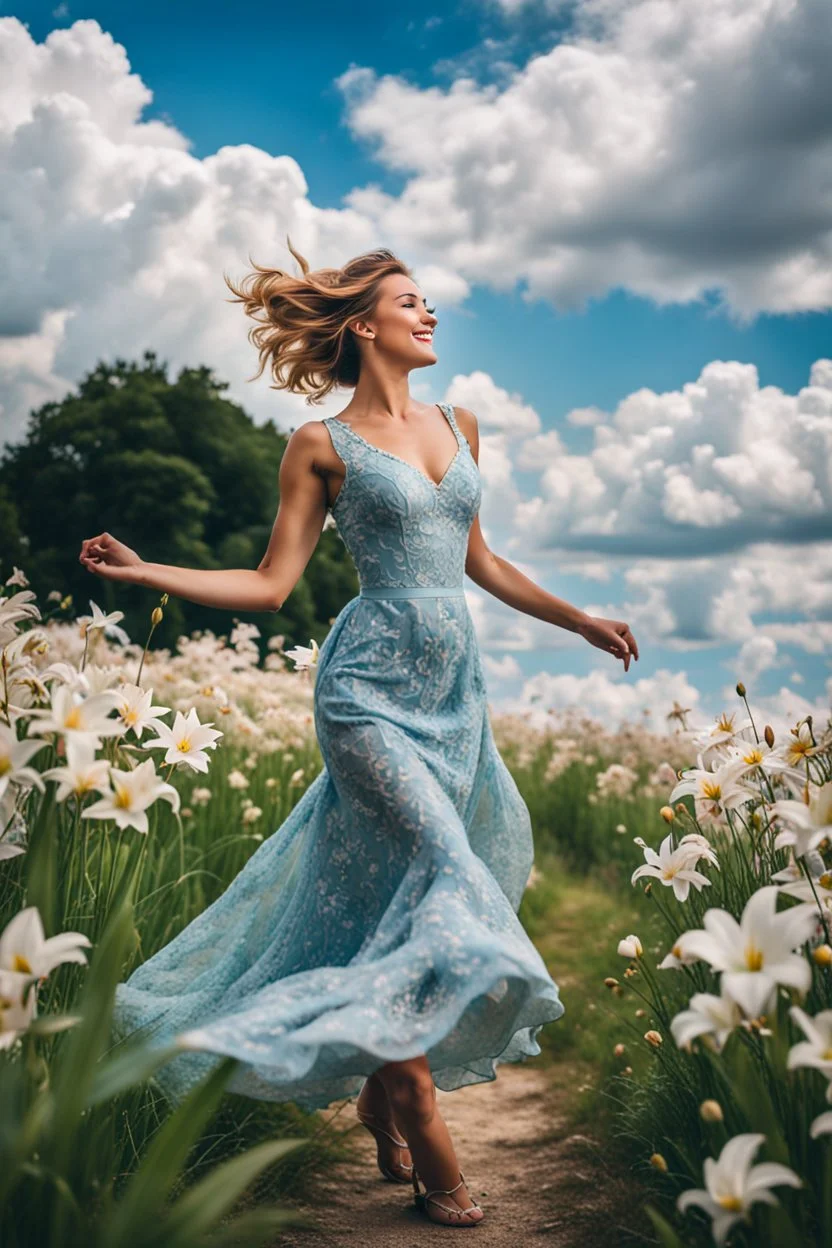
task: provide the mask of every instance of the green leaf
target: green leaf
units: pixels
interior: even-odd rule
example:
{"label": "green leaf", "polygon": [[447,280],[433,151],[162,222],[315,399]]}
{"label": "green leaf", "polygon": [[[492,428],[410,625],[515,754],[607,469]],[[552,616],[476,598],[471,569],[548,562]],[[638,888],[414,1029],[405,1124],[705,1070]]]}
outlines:
{"label": "green leaf", "polygon": [[724,1050],[725,1065],[733,1080],[734,1095],[748,1122],[749,1130],[763,1133],[766,1139],[765,1151],[766,1159],[788,1164],[790,1160],[789,1150],[758,1060],[740,1036],[734,1036]]}
{"label": "green leaf", "polygon": [[644,1205],[645,1210],[652,1223],[660,1242],[664,1248],[684,1248],[684,1243],[672,1226],[656,1209],[649,1205]]}
{"label": "green leaf", "polygon": [[152,1047],[147,1041],[126,1048],[110,1059],[104,1059],[99,1063],[85,1106],[90,1107],[115,1097],[127,1089],[141,1083],[148,1078],[160,1067],[182,1051],[179,1045],[175,1042],[163,1047]]}
{"label": "green leaf", "polygon": [[139,1168],[130,1181],[112,1216],[104,1242],[126,1248],[128,1244],[143,1244],[154,1241],[151,1235],[152,1219],[157,1216],[178,1179],[189,1152],[219,1105],[227,1082],[238,1060],[226,1056],[191,1092],[163,1124],[153,1138]]}
{"label": "green leaf", "polygon": [[235,1245],[242,1245],[247,1248],[270,1241],[275,1232],[287,1226],[314,1229],[317,1224],[308,1217],[275,1207],[252,1210],[242,1215],[226,1226],[220,1228],[203,1241],[206,1248],[231,1248]]}
{"label": "green leaf", "polygon": [[44,1015],[31,1021],[27,1029],[29,1033],[42,1036],[55,1034],[68,1029],[81,1021],[81,1015]]}
{"label": "green leaf", "polygon": [[54,1119],[48,1136],[53,1150],[52,1167],[56,1173],[65,1173],[75,1145],[75,1137],[94,1077],[98,1059],[109,1041],[114,995],[133,930],[132,906],[126,898],[121,906],[114,910],[88,965],[80,1002],[80,1021],[69,1033],[54,1062]]}
{"label": "green leaf", "polygon": [[308,1144],[308,1139],[267,1140],[216,1168],[181,1197],[165,1220],[162,1242],[166,1248],[184,1248],[201,1240],[231,1208],[257,1175],[266,1167],[303,1144]]}

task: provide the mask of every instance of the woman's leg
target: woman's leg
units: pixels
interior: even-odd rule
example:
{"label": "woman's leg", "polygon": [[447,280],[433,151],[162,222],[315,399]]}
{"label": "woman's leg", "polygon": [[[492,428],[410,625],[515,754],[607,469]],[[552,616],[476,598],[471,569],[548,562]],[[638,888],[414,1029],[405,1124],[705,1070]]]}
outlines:
{"label": "woman's leg", "polygon": [[[368,1077],[359,1094],[357,1101],[357,1108],[364,1113],[372,1115],[379,1125],[396,1137],[405,1138],[401,1125],[393,1111],[384,1085],[376,1072]],[[409,1149],[398,1147],[385,1136],[377,1136],[379,1158],[382,1164],[404,1178],[409,1177],[409,1172],[402,1168],[413,1164]]]}
{"label": "woman's leg", "polygon": [[[385,1063],[376,1073],[386,1092],[396,1121],[409,1145],[416,1170],[427,1191],[457,1189],[452,1195],[440,1195],[437,1199],[446,1205],[472,1211],[467,1221],[479,1221],[484,1215],[473,1203],[464,1184],[458,1187],[461,1175],[459,1165],[448,1129],[436,1105],[436,1090],[426,1057],[422,1056],[402,1062]],[[432,1201],[429,1207],[430,1216],[437,1220],[455,1222],[461,1220],[445,1213]]]}

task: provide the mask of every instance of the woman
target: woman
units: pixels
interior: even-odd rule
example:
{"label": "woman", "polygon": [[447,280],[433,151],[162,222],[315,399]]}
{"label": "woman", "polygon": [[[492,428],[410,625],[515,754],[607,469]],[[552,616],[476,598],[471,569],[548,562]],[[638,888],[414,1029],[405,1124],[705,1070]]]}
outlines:
{"label": "woman", "polygon": [[352,399],[338,415],[304,424],[290,435],[281,463],[279,508],[266,554],[257,570],[199,570],[148,563],[107,533],[84,541],[80,558],[90,571],[237,611],[279,610],[304,570],[330,511],[360,574],[361,592],[343,607],[319,651],[313,711],[324,768],[278,830],[263,843],[223,894],[117,989],[115,1029],[121,1037],[141,1028],[163,1042],[185,1031],[190,1051],[179,1054],[156,1077],[168,1094],[178,1098],[225,1053],[241,1059],[227,1088],[254,1097],[295,1101],[310,1110],[358,1093],[358,1116],[378,1140],[378,1164],[387,1179],[413,1184],[417,1203],[434,1222],[475,1226],[484,1213],[468,1192],[446,1125],[436,1107],[436,1091],[494,1079],[497,1061],[519,1061],[540,1052],[536,1033],[564,1013],[558,989],[516,916],[534,856],[529,812],[492,738],[480,655],[463,588],[463,574],[514,609],[572,631],[628,664],[638,648],[626,623],[589,616],[546,592],[485,546],[477,516],[481,496],[476,418],[465,408],[417,403],[408,393],[409,372],[436,362],[433,337],[437,319],[407,267],[386,248],[358,257],[341,268],[315,271],[291,248],[302,275],[256,266],[240,286],[228,285],[256,323],[248,333],[278,387],[320,400],[338,385],[352,389]]}

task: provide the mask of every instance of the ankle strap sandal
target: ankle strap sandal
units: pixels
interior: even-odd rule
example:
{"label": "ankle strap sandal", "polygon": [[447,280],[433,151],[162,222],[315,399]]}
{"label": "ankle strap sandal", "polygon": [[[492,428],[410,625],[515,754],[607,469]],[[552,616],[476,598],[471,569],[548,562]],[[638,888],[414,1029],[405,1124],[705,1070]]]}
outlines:
{"label": "ankle strap sandal", "polygon": [[414,1204],[430,1217],[428,1205],[432,1203],[454,1217],[457,1221],[449,1222],[434,1218],[430,1220],[440,1222],[444,1225],[477,1226],[483,1219],[472,1220],[468,1217],[474,1209],[482,1209],[477,1201],[471,1196],[472,1204],[468,1209],[462,1209],[457,1206],[451,1206],[434,1198],[439,1194],[453,1194],[461,1186],[466,1183],[463,1173],[460,1169],[460,1182],[452,1189],[436,1189],[422,1192],[419,1185],[420,1180],[415,1168],[413,1172]]}
{"label": "ankle strap sandal", "polygon": [[[408,1149],[408,1145],[406,1141],[397,1138],[375,1122],[365,1121],[365,1119],[375,1119],[375,1116],[365,1111],[357,1110],[357,1115],[362,1124],[378,1138],[379,1133],[385,1136],[399,1148]],[[404,1172],[400,1174],[383,1165],[380,1158],[380,1153],[377,1153],[377,1163],[383,1176],[390,1181],[401,1183],[410,1183],[414,1165],[401,1162],[395,1163],[400,1170]]]}

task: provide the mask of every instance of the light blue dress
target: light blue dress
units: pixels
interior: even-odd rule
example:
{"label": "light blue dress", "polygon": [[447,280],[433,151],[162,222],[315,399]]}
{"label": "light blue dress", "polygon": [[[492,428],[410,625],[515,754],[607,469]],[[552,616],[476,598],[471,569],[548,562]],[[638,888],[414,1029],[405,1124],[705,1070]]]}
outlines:
{"label": "light blue dress", "polygon": [[400,457],[374,446],[334,416],[323,421],[346,473],[331,513],[360,574],[360,594],[344,605],[320,649],[314,692],[314,720],[324,767],[280,827],[261,844],[223,894],[117,988],[114,1027],[116,1040],[141,1028],[161,1043],[186,1030],[199,1046],[161,1067],[155,1081],[175,1103],[226,1053],[241,1059],[227,1089],[255,1098],[294,1102],[309,1110],[358,1094],[366,1077],[384,1063],[426,1054],[436,1085],[444,1090],[495,1079],[497,1062],[516,1062],[540,1053],[537,1033],[564,1013],[557,987],[516,915],[534,857],[529,811],[492,737],[480,651],[462,587],[468,535],[482,496],[478,468],[450,406],[439,404],[456,436],[458,449],[439,485]]}

